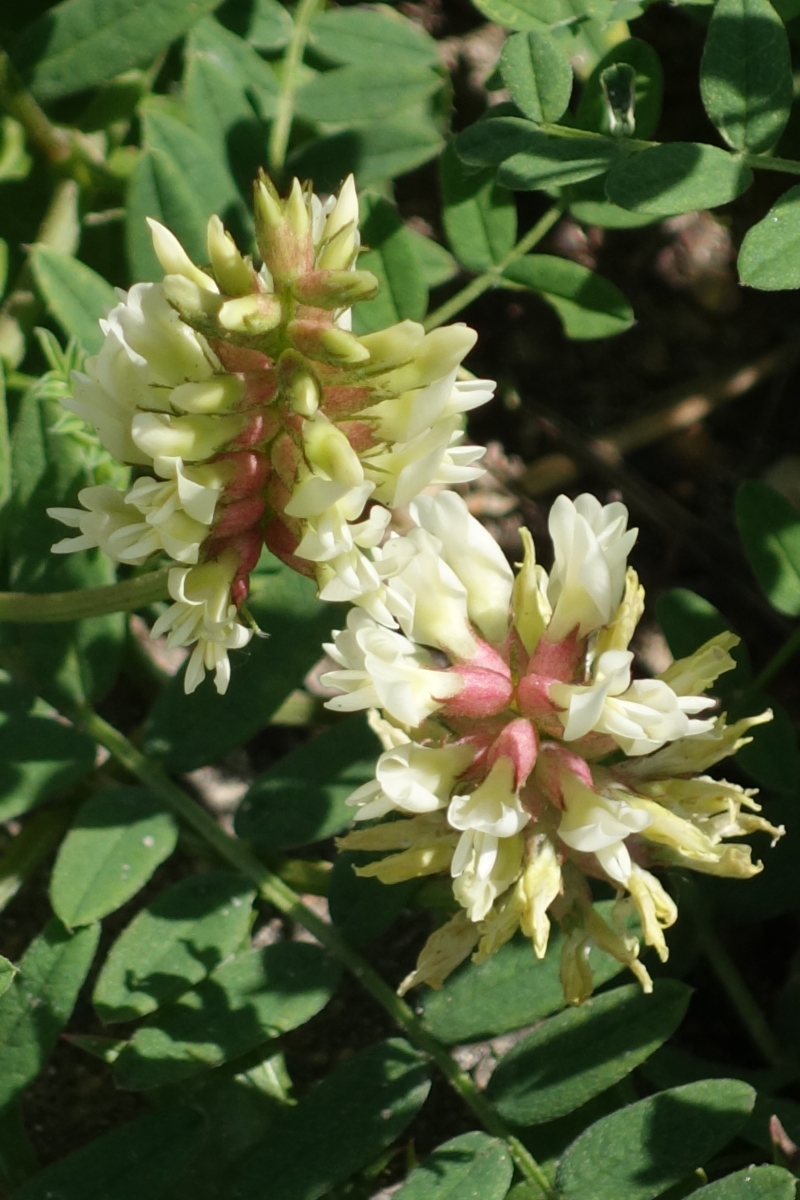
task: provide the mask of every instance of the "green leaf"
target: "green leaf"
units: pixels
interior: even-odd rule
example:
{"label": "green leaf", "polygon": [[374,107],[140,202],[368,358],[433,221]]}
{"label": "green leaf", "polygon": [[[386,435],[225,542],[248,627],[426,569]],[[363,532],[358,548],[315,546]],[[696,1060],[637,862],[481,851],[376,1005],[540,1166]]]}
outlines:
{"label": "green leaf", "polygon": [[607,196],[613,203],[636,212],[665,217],[700,209],[713,208],[730,202],[749,188],[753,180],[751,169],[723,149],[706,144],[675,142],[650,148],[620,162],[611,169],[606,184]]}
{"label": "green leaf", "polygon": [[732,149],[754,152],[766,151],[777,143],[788,119],[793,97],[792,67],[789,41],[781,19],[768,0],[717,0],[709,26],[700,71],[700,88],[705,111]]}
{"label": "green leaf", "polygon": [[[129,182],[125,223],[126,246],[131,273],[139,281],[161,280],[164,272],[155,254],[146,217],[153,217],[174,233],[194,261],[203,262],[207,259],[206,240],[207,218],[202,198],[194,190],[179,165],[160,149],[149,148],[140,155]],[[193,131],[186,127],[186,137],[191,138]]]}
{"label": "green leaf", "polygon": [[17,713],[0,725],[0,821],[9,820],[28,811],[37,804],[67,790],[94,766],[96,749],[92,740],[74,728],[44,717]]}
{"label": "green leaf", "polygon": [[59,851],[50,881],[50,898],[55,912],[68,927],[86,925],[118,909],[141,889],[156,869],[174,850],[177,840],[177,826],[171,814],[164,811],[163,803],[144,789],[129,787],[113,787],[97,793],[82,805]]}
{"label": "green leaf", "polygon": [[576,115],[576,122],[579,127],[603,133],[611,133],[608,123],[608,106],[603,94],[601,78],[604,71],[616,64],[628,64],[635,69],[635,134],[637,138],[650,139],[655,132],[661,113],[663,90],[663,71],[657,54],[647,43],[637,38],[630,38],[613,47],[596,66],[584,88]]}
{"label": "green leaf", "polygon": [[443,85],[442,76],[426,67],[397,64],[384,60],[370,64],[348,65],[318,74],[300,87],[296,96],[296,113],[307,120],[326,124],[368,124],[382,117],[390,117],[430,96]]}
{"label": "green leaf", "polygon": [[732,704],[728,717],[731,722],[743,716],[756,714],[772,708],[773,720],[750,731],[752,741],[737,752],[736,763],[760,786],[782,794],[795,795],[800,781],[800,749],[794,724],[785,709],[772,698],[762,694],[749,695],[744,704]]}
{"label": "green leaf", "polygon": [[0,997],[8,990],[15,976],[17,969],[10,961],[2,956],[0,956]]}
{"label": "green leaf", "polygon": [[237,835],[269,851],[290,849],[326,839],[342,831],[352,820],[354,810],[345,803],[355,789],[372,779],[380,745],[362,713],[349,717],[291,752],[256,778],[237,809],[235,827]]}
{"label": "green leaf", "polygon": [[477,1131],[460,1135],[442,1144],[413,1172],[395,1195],[395,1200],[465,1200],[467,1196],[484,1200],[503,1200],[509,1188],[513,1173],[513,1165],[506,1143]]}
{"label": "green leaf", "polygon": [[375,299],[358,305],[353,311],[354,329],[358,334],[383,329],[405,319],[420,320],[427,314],[428,290],[422,273],[416,248],[396,208],[386,200],[374,195],[361,195],[360,202],[360,223],[362,240],[369,249],[359,256],[358,268],[371,271],[379,281],[380,291]]}
{"label": "green leaf", "polygon": [[361,189],[381,183],[416,168],[436,156],[443,144],[441,135],[425,112],[411,110],[397,118],[384,120],[315,139],[293,153],[287,163],[287,169],[299,177],[312,179],[318,192],[331,192],[337,190],[343,177],[352,171]]}
{"label": "green leaf", "polygon": [[266,637],[254,639],[244,652],[232,655],[232,678],[228,693],[222,703],[209,679],[190,696],[184,694],[182,673],[174,678],[161,694],[152,709],[145,728],[149,753],[162,757],[169,770],[188,771],[216,761],[265,726],[273,714],[319,658],[321,644],[340,615],[336,608],[317,599],[314,583],[265,555],[266,566],[253,575],[248,606]]}
{"label": "green leaf", "polygon": [[405,226],[415,250],[420,270],[428,288],[433,289],[449,281],[458,274],[459,267],[452,255],[441,244],[410,226]]}
{"label": "green leaf", "polygon": [[[249,23],[246,33],[246,39],[257,51],[272,52],[282,49],[289,41],[294,26],[291,15],[278,0],[256,0],[251,9]],[[223,5],[218,15],[223,18],[226,6]]]}
{"label": "green leaf", "polygon": [[362,1050],[339,1065],[296,1106],[277,1119],[261,1144],[242,1159],[238,1173],[229,1182],[226,1200],[263,1200],[266,1179],[272,1195],[281,1200],[318,1200],[389,1146],[416,1114],[429,1092],[428,1066],[419,1054],[403,1039],[391,1039]]}
{"label": "green leaf", "polygon": [[719,1153],[744,1125],[755,1101],[755,1090],[737,1079],[707,1080],[665,1091],[622,1109],[598,1121],[578,1137],[563,1156],[555,1184],[566,1200],[648,1200],[657,1197]]}
{"label": "green leaf", "polygon": [[752,480],[742,484],[737,494],[735,508],[737,525],[750,566],[772,606],[778,611],[788,616],[800,616],[800,516],[795,508],[782,496],[763,482]]}
{"label": "green leaf", "polygon": [[30,945],[19,964],[18,973],[0,1001],[0,1109],[9,1103],[38,1075],[56,1044],[59,1034],[69,1018],[96,951],[100,930],[98,925],[88,926],[71,934],[57,918],[52,918]]}
{"label": "green leaf", "polygon": [[501,116],[481,120],[469,127],[455,139],[455,149],[462,161],[475,166],[501,166],[499,177],[501,183],[516,190],[529,190],[578,182],[607,172],[614,161],[623,152],[618,140],[599,136],[583,137],[567,131],[562,135],[545,133],[529,121],[517,117]]}
{"label": "green leaf", "polygon": [[578,340],[591,340],[615,336],[630,328],[634,321],[633,310],[624,296],[615,285],[589,269],[568,259],[548,255],[534,254],[518,259],[505,268],[503,276],[538,293],[556,310],[568,337]]}
{"label": "green leaf", "polygon": [[[566,1006],[558,972],[564,935],[554,930],[545,958],[539,961],[533,953],[530,941],[519,936],[507,943],[483,965],[466,964],[449,977],[441,990],[424,992],[422,1002],[425,1023],[438,1039],[447,1044],[472,1041],[505,1033],[533,1023]],[[618,961],[592,947],[589,958],[596,988],[620,973],[624,969]],[[612,902],[602,902],[595,907],[604,920],[610,917]]]}
{"label": "green leaf", "polygon": [[100,1019],[105,1023],[132,1020],[146,1015],[190,989],[242,945],[250,926],[254,893],[241,877],[231,872],[210,871],[184,879],[162,892],[134,918],[110,949],[94,988],[93,1002]]}
{"label": "green leaf", "polygon": [[331,918],[349,943],[360,947],[378,937],[388,929],[407,905],[418,885],[418,880],[410,880],[388,886],[377,879],[360,877],[354,871],[354,866],[361,866],[375,859],[376,855],[345,851],[336,855],[328,889],[328,899]]}
{"label": "green leaf", "polygon": [[[203,225],[202,240],[197,236],[195,247],[198,261],[205,262],[208,258],[205,237],[205,221],[214,214],[226,216],[233,210],[242,205],[221,148],[217,144],[214,123],[213,96],[207,96],[206,123],[191,129],[183,122],[158,109],[145,109],[143,125],[145,148],[166,157],[179,172],[189,188],[201,214]],[[191,73],[191,61],[186,76]]]}
{"label": "green leaf", "polygon": [[786,191],[772,207],[764,218],[747,231],[739,253],[738,266],[740,280],[744,285],[770,291],[800,288],[800,185]]}
{"label": "green leaf", "polygon": [[76,258],[46,246],[32,246],[29,257],[35,281],[48,310],[56,319],[67,337],[75,336],[88,354],[96,354],[100,349],[105,338],[98,322],[119,302],[113,288],[98,274]]}
{"label": "green leaf", "polygon": [[572,68],[561,47],[548,33],[543,32],[515,33],[504,44],[499,63],[502,79],[514,102],[525,116],[538,123],[558,121],[568,107],[573,85]]}
{"label": "green leaf", "polygon": [[581,1005],[552,1016],[502,1058],[489,1082],[487,1094],[503,1117],[519,1125],[538,1125],[567,1114],[623,1079],[661,1045],[673,1033],[683,1019],[691,994],[689,987],[675,980],[659,979],[652,997],[645,994],[637,983],[594,996]]}
{"label": "green leaf", "polygon": [[320,13],[312,22],[309,32],[309,45],[331,63],[359,65],[370,60],[413,66],[434,67],[438,65],[437,43],[421,28],[391,9],[364,9],[355,7],[333,9]]}
{"label": "green leaf", "polygon": [[794,1200],[796,1193],[796,1180],[794,1176],[782,1168],[775,1166],[751,1166],[715,1182],[692,1193],[694,1200]]}
{"label": "green leaf", "polygon": [[185,1079],[238,1057],[282,1033],[305,1023],[326,1005],[338,981],[340,966],[318,946],[293,942],[281,942],[256,950],[249,950],[222,964],[190,991],[139,1026],[131,1040],[115,1061],[114,1070],[119,1085],[129,1089],[146,1089]]}
{"label": "green leaf", "polygon": [[266,156],[267,120],[274,115],[280,90],[278,80],[271,68],[251,46],[211,18],[206,18],[193,29],[187,41],[184,92],[188,121],[201,136],[205,147],[212,150],[219,164],[230,163],[239,185],[248,194],[259,165]]}
{"label": "green leaf", "polygon": [[469,270],[481,272],[502,261],[515,245],[517,230],[517,212],[512,194],[497,183],[495,170],[466,171],[451,142],[440,157],[440,182],[442,201],[442,220],[448,241],[457,259]]}
{"label": "green leaf", "polygon": [[[8,587],[12,590],[38,592],[66,591],[116,582],[114,564],[97,550],[58,556],[50,554],[50,547],[65,531],[46,513],[49,506],[74,505],[79,489],[97,482],[92,465],[96,452],[78,435],[63,427],[64,411],[57,402],[40,398],[31,389],[23,396],[12,439],[12,495],[4,515],[9,562]],[[80,706],[102,695],[113,683],[120,661],[125,629],[124,614],[111,614],[74,623],[60,623],[48,627],[44,637],[40,625],[4,625],[0,631],[0,641],[14,650],[27,685],[56,706]]]}
{"label": "green leaf", "polygon": [[660,219],[645,213],[634,213],[620,207],[606,199],[604,181],[600,176],[590,180],[563,188],[562,197],[574,218],[587,225],[595,225],[602,228],[621,229],[639,228],[656,223]]}
{"label": "green leaf", "polygon": [[[0,358],[0,513],[8,502],[11,492],[11,452],[5,382],[5,372],[3,362]],[[0,273],[2,273],[2,253],[0,253]],[[2,295],[2,288],[0,288],[0,295]]]}
{"label": "green leaf", "polygon": [[65,0],[45,13],[24,30],[12,47],[12,59],[39,100],[50,100],[89,88],[112,78],[133,67],[149,65],[166,46],[217,5],[220,0]]}
{"label": "green leaf", "polygon": [[560,0],[475,0],[475,6],[490,20],[511,29],[520,30],[541,30],[561,20],[566,14]]}
{"label": "green leaf", "polygon": [[41,1171],[14,1193],[14,1200],[122,1200],[161,1200],[166,1197],[184,1169],[200,1153],[206,1137],[203,1115],[193,1108],[172,1109],[160,1107],[154,1112],[148,1113],[135,1121],[122,1125]]}

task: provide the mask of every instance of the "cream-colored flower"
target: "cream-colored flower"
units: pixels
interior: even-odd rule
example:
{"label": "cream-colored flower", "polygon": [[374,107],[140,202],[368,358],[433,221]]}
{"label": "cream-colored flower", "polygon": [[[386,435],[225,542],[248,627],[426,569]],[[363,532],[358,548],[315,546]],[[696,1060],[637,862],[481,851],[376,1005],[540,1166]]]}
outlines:
{"label": "cream-colored flower", "polygon": [[550,573],[548,595],[554,613],[545,635],[552,641],[559,641],[576,629],[580,638],[610,622],[622,598],[627,556],[635,541],[638,530],[627,530],[628,510],[618,502],[603,506],[593,495],[583,493],[574,502],[560,495],[551,508],[549,525],[554,551],[554,564]]}

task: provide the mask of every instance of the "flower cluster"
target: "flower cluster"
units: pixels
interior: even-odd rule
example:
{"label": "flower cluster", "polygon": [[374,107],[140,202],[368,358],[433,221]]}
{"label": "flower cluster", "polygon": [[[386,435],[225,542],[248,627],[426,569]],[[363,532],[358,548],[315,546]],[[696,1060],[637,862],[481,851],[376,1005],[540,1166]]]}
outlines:
{"label": "flower cluster", "polygon": [[[324,678],[342,693],[328,703],[339,712],[367,708],[385,748],[372,780],[350,796],[357,820],[394,819],[352,832],[339,843],[345,848],[392,852],[358,871],[390,883],[434,873],[449,872],[460,912],[430,938],[402,991],[422,981],[436,987],[469,954],[483,962],[521,928],[541,958],[547,947],[551,916],[565,929],[561,979],[569,1002],[578,1003],[592,992],[588,950],[594,943],[629,967],[648,991],[652,985],[626,921],[635,908],[646,943],[667,958],[664,930],[676,920],[676,906],[650,867],[674,865],[743,879],[758,872],[749,846],[727,840],[762,830],[776,838],[783,832],[758,815],[754,792],[703,773],[744,744],[748,728],[770,718],[770,712],[728,724],[705,691],[733,665],[734,634],[721,634],[656,678],[634,679],[629,644],[643,610],[643,590],[626,560],[635,538],[622,503],[602,505],[591,495],[558,498],[549,515],[555,562],[549,575],[536,562],[532,538],[523,530],[524,558],[515,577],[496,544],[454,492],[419,497],[412,508],[416,526],[407,537],[391,536],[380,550],[381,562],[394,564],[385,576],[384,601],[394,625],[355,609],[329,649],[337,667]],[[588,877],[608,882],[617,892],[613,928],[593,909]]]}
{"label": "flower cluster", "polygon": [[[358,268],[358,204],[352,177],[325,203],[296,180],[284,201],[262,175],[255,187],[256,238],[262,266],[241,254],[217,217],[208,226],[208,266],[196,267],[169,230],[151,221],[155,251],[166,273],[162,283],[136,284],[104,321],[105,343],[76,380],[67,408],[91,425],[106,451],[138,472],[127,491],[103,483],[80,492],[82,508],[49,510],[79,534],[53,546],[57,553],[99,547],[120,563],[140,564],[156,554],[169,557],[171,605],[153,627],[173,645],[193,646],[184,681],[189,693],[213,670],[218,692],[229,686],[229,650],[245,645],[253,632],[241,613],[263,544],[295,570],[316,578],[321,598],[351,603],[346,627],[327,649],[336,666],[323,679],[339,692],[328,707],[342,712],[366,709],[384,747],[373,779],[350,797],[357,821],[375,822],[346,835],[341,846],[387,854],[358,872],[390,883],[436,873],[449,873],[459,913],[431,936],[401,991],[423,981],[435,987],[470,953],[480,963],[521,929],[542,957],[553,918],[564,930],[562,978],[566,999],[577,1004],[592,992],[588,950],[594,943],[629,967],[648,991],[652,987],[628,918],[637,913],[645,942],[666,959],[664,932],[676,919],[676,907],[651,867],[675,865],[744,879],[761,869],[737,838],[761,830],[776,838],[783,832],[760,816],[753,792],[704,773],[747,741],[747,730],[772,714],[727,723],[705,692],[733,663],[734,635],[721,634],[656,678],[633,678],[630,642],[643,610],[643,589],[626,561],[635,539],[624,504],[560,496],[549,513],[554,562],[549,575],[536,561],[531,535],[522,530],[524,557],[515,575],[494,540],[447,485],[475,478],[482,449],[462,446],[462,414],[491,398],[492,383],[456,378],[476,335],[462,324],[427,333],[411,321],[359,337],[351,331],[350,308],[377,291],[375,276]],[[611,925],[592,905],[589,878],[609,883],[618,893]],[[402,535],[391,529],[392,510],[408,504],[414,527]]]}
{"label": "flower cluster", "polygon": [[188,692],[212,669],[219,692],[228,688],[228,650],[246,645],[253,632],[240,613],[248,592],[248,579],[264,545],[295,569],[316,578],[323,599],[353,602],[386,621],[379,547],[394,509],[411,501],[426,485],[467,481],[480,473],[481,448],[461,446],[461,414],[490,398],[494,385],[483,381],[457,382],[458,367],[477,336],[462,324],[431,332],[411,320],[358,338],[350,330],[351,306],[376,294],[376,277],[355,267],[359,250],[358,201],[352,177],[325,203],[296,180],[283,201],[265,176],[255,186],[256,235],[262,267],[241,254],[217,216],[208,225],[208,266],[197,267],[168,229],[151,220],[154,248],[166,275],[161,283],[136,283],[102,323],[106,341],[76,380],[67,407],[94,427],[104,447],[119,461],[140,469],[126,492],[105,485],[86,488],[78,496],[82,508],[52,508],[51,515],[79,532],[53,546],[60,553],[99,547],[117,562],[137,565],[163,554],[176,564],[168,576],[172,604],[153,631],[167,634],[169,645],[194,646],[184,680]]}

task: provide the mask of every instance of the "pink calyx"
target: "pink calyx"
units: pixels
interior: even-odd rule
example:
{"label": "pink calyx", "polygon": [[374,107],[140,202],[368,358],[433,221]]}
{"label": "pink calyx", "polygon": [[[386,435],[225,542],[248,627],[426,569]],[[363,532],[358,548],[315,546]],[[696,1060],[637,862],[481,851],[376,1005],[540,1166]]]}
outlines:
{"label": "pink calyx", "polygon": [[500,757],[507,757],[513,763],[517,790],[523,787],[536,763],[538,751],[538,738],[535,730],[528,720],[520,717],[508,723],[489,748],[487,755],[487,765],[490,769]]}
{"label": "pink calyx", "polygon": [[469,664],[442,673],[446,675],[455,675],[461,679],[463,686],[457,695],[446,700],[442,712],[446,716],[480,719],[496,715],[508,707],[513,695],[513,686],[509,675]]}
{"label": "pink calyx", "polygon": [[571,773],[582,783],[590,788],[594,789],[594,784],[589,766],[583,758],[560,743],[547,741],[541,745],[535,769],[535,781],[537,786],[550,802],[560,808],[563,807],[562,777],[564,773]]}

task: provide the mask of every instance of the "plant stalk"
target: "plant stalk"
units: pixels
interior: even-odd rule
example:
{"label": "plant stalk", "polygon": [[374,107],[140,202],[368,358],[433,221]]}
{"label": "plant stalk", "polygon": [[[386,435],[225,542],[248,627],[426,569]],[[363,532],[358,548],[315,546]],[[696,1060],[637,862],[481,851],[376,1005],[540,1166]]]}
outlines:
{"label": "plant stalk", "polygon": [[29,139],[51,163],[64,163],[69,159],[73,151],[72,139],[67,131],[54,125],[24,85],[6,52],[0,49],[0,105],[23,126]]}
{"label": "plant stalk", "polygon": [[0,593],[0,621],[19,623],[47,623],[77,620],[110,613],[135,610],[168,597],[168,567],[117,584],[55,593]]}
{"label": "plant stalk", "polygon": [[767,684],[773,679],[800,649],[800,625],[773,656],[747,689],[747,694],[756,694],[762,691]]}
{"label": "plant stalk", "polygon": [[538,244],[560,218],[563,210],[560,204],[556,204],[546,211],[539,220],[502,260],[474,279],[462,289],[430,314],[423,323],[427,332],[445,323],[485,292],[501,283],[503,271],[513,262]]}
{"label": "plant stalk", "polygon": [[680,882],[680,900],[691,912],[695,922],[701,948],[752,1041],[766,1062],[775,1067],[786,1066],[786,1057],[745,980],[714,927],[693,881],[683,878]]}
{"label": "plant stalk", "polygon": [[447,1050],[426,1028],[416,1015],[359,953],[344,940],[337,930],[304,905],[297,893],[271,871],[241,842],[230,836],[179,786],[129,742],[127,738],[92,710],[77,715],[76,722],[121,764],[157,795],[225,860],[254,883],[264,899],[312,933],[353,975],[404,1031],[412,1043],[433,1061],[453,1088],[490,1133],[504,1140],[521,1174],[540,1188],[546,1200],[557,1200],[542,1169],[527,1149],[508,1127],[468,1074],[459,1067]]}
{"label": "plant stalk", "polygon": [[270,169],[275,174],[279,174],[284,166],[294,112],[294,99],[299,83],[300,68],[308,37],[310,24],[321,5],[321,0],[300,0],[294,15],[294,27],[284,60],[280,94],[276,114],[269,137],[268,154]]}

